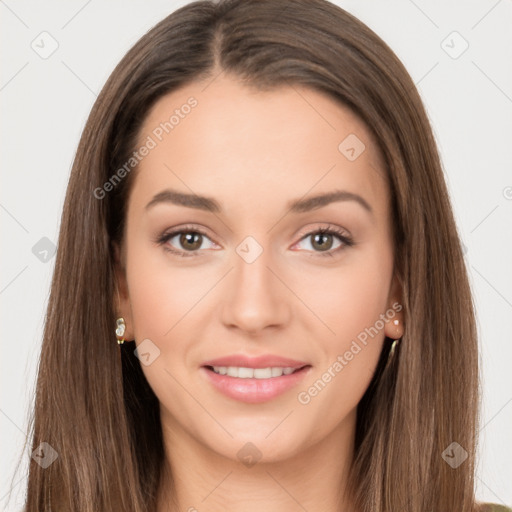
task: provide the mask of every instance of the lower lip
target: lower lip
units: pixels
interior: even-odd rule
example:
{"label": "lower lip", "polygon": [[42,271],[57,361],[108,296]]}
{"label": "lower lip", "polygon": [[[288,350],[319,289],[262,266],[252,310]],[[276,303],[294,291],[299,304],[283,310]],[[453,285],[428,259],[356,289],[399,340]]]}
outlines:
{"label": "lower lip", "polygon": [[237,378],[218,374],[206,367],[199,368],[206,376],[216,389],[225,395],[236,400],[248,403],[261,403],[272,399],[286,392],[295,386],[308,374],[312,367],[308,365],[289,375],[283,375],[279,377],[274,377],[266,379],[246,378]]}

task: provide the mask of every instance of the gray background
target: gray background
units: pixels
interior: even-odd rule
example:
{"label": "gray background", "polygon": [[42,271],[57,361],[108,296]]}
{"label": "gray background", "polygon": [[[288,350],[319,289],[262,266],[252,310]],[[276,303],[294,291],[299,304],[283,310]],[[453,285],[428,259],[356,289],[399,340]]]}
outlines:
{"label": "gray background", "polygon": [[[21,509],[30,450],[18,474],[13,473],[25,434],[28,411],[31,407],[44,318],[54,260],[52,246],[56,243],[65,189],[80,133],[97,94],[121,57],[147,30],[186,1],[88,1],[46,2],[0,0],[2,64],[0,82],[2,184],[0,196],[0,216],[2,235],[0,290],[1,312],[1,393],[0,412],[1,452],[0,510]],[[469,1],[463,2],[395,0],[387,1],[335,1],[367,24],[389,44],[406,66],[422,94],[438,142],[466,256],[478,314],[483,384],[481,435],[478,462],[477,497],[482,500],[512,505],[512,342],[512,236],[512,148],[512,4],[511,0]],[[14,494],[7,505],[7,495],[12,484]],[[43,54],[59,44],[51,56]]]}

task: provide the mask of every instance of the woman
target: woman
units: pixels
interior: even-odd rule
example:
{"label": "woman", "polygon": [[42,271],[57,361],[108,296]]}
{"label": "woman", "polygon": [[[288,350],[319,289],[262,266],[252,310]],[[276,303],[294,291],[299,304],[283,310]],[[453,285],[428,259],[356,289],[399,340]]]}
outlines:
{"label": "woman", "polygon": [[42,348],[33,425],[33,453],[29,476],[26,511],[89,511],[268,510],[449,511],[500,510],[474,501],[474,465],[478,414],[477,343],[473,306],[462,252],[432,132],[415,86],[398,58],[372,31],[345,11],[323,0],[197,1],[171,14],[143,37],[119,63],[96,101],[80,142],[67,191]]}

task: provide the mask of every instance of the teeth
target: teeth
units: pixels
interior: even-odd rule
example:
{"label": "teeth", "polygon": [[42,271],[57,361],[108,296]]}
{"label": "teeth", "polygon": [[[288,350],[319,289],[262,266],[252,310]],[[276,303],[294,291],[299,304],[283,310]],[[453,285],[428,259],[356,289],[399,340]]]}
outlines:
{"label": "teeth", "polygon": [[273,377],[279,377],[283,375],[288,375],[294,372],[295,368],[288,367],[284,368],[280,367],[264,368],[258,369],[242,367],[229,367],[213,366],[213,372],[223,375],[227,375],[231,377],[242,378],[248,378],[267,379]]}

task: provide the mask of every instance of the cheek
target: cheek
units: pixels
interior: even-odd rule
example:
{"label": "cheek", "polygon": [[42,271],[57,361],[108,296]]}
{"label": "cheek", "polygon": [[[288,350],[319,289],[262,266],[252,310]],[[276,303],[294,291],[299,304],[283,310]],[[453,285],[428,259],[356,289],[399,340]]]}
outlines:
{"label": "cheek", "polygon": [[142,364],[142,370],[151,387],[161,402],[173,410],[188,410],[187,396],[175,379],[181,380],[187,368],[187,355],[197,339],[192,333],[199,316],[204,313],[204,304],[207,304],[207,297],[202,298],[215,284],[217,277],[210,271],[207,275],[199,266],[195,268],[180,267],[179,263],[173,263],[163,249],[148,248],[134,245],[127,263],[127,273],[134,331],[137,347],[148,338],[159,349],[154,353],[159,354],[147,365]]}
{"label": "cheek", "polygon": [[355,254],[346,264],[331,270],[327,280],[325,274],[320,282],[321,272],[315,276],[309,275],[304,291],[308,290],[305,300],[330,330],[319,322],[315,330],[320,341],[321,359],[312,378],[301,389],[303,395],[299,399],[299,403],[307,405],[306,410],[315,410],[319,414],[324,415],[328,424],[336,423],[357,405],[370,383],[380,355],[384,338],[384,323],[381,317],[389,307],[387,303],[392,270],[392,258],[380,251]]}
{"label": "cheek", "polygon": [[[392,260],[378,251],[361,251],[352,253],[335,268],[326,269],[318,268],[310,272],[304,272],[300,278],[300,293],[305,302],[330,329],[323,328],[327,334],[323,338],[329,340],[329,329],[332,341],[328,344],[341,350],[353,339],[361,333],[375,325],[381,314],[386,313],[392,268]],[[382,323],[378,322],[377,329],[382,330]]]}
{"label": "cheek", "polygon": [[189,315],[194,315],[194,310],[203,297],[214,285],[217,277],[211,271],[200,267],[190,267],[180,266],[180,262],[173,259],[165,253],[164,249],[151,248],[147,249],[134,247],[127,268],[131,304],[136,339],[150,338],[159,344],[170,338],[179,326],[179,322],[186,317],[190,321]]}

